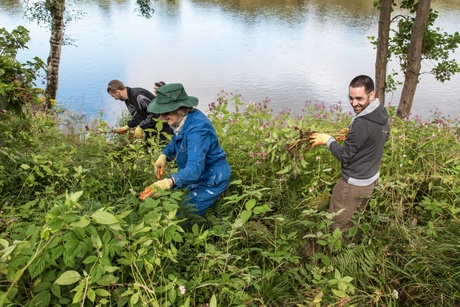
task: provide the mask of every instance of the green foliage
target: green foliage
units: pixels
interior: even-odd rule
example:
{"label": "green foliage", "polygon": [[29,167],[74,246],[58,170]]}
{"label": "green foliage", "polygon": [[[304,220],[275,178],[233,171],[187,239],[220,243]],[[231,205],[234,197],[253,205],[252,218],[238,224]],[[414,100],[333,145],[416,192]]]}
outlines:
{"label": "green foliage", "polygon": [[25,63],[20,63],[16,58],[18,50],[27,48],[27,44],[30,39],[28,30],[21,26],[19,26],[10,33],[4,28],[0,28],[0,108],[20,115],[22,106],[27,103],[39,104],[42,90],[36,87],[35,81],[41,70],[45,68],[44,62],[36,56],[33,61],[28,61]]}
{"label": "green foliage", "polygon": [[[431,61],[436,63],[431,71],[437,80],[443,82],[450,79],[451,75],[460,72],[460,67],[455,59],[449,59],[449,55],[457,49],[460,42],[460,36],[459,32],[454,32],[453,34],[443,33],[439,27],[433,28],[436,20],[438,16],[437,12],[431,9],[428,20],[427,28],[423,37],[422,54],[422,59]],[[415,16],[406,16],[398,18],[398,26],[390,40],[389,56],[395,56],[400,64],[403,71],[407,68],[407,59],[412,31],[412,27],[414,22]],[[413,14],[416,9],[416,4],[412,1],[403,1],[400,8],[407,9]]]}
{"label": "green foliage", "polygon": [[[450,80],[451,76],[460,72],[460,66],[455,59],[450,59],[450,54],[455,52],[460,43],[460,35],[458,31],[451,34],[445,32],[440,28],[434,25],[439,13],[430,8],[428,20],[423,39],[422,50],[422,61],[425,60],[430,63],[431,67],[430,74],[433,74],[436,79],[441,82]],[[415,18],[415,14],[417,7],[417,2],[413,0],[405,0],[398,3],[392,2],[393,9],[399,5],[399,9],[404,12],[395,16],[392,21],[396,26],[392,27],[389,42],[388,56],[389,60],[396,59],[399,64],[402,72],[406,70],[411,38],[412,30]],[[401,82],[397,81],[396,77],[400,72],[394,71],[387,76],[386,85],[387,91],[394,91]],[[379,41],[374,37],[369,37],[372,44],[377,45]],[[373,4],[378,7],[378,2]]]}
{"label": "green foliage", "polygon": [[[309,146],[308,135],[315,130],[337,135],[351,120],[350,114],[344,114],[339,105],[327,109],[321,102],[307,102],[303,114],[291,115],[289,109],[274,115],[267,101],[246,105],[236,97],[221,94],[208,112],[232,168],[232,181],[225,194],[204,218],[178,216],[185,190],[166,191],[143,202],[138,199],[139,193],[154,180],[153,165],[163,145],[155,139],[147,151],[143,143],[129,135],[113,135],[105,122],[99,119],[89,123],[82,117],[67,112],[52,114],[26,108],[25,118],[18,118],[9,113],[1,115],[0,128],[3,132],[0,153],[0,305],[75,306],[216,306],[400,306],[429,305],[458,306],[460,294],[458,238],[460,228],[458,218],[460,160],[457,152],[459,124],[436,113],[428,120],[403,121],[392,116],[391,133],[383,159],[380,182],[365,211],[357,215],[356,224],[346,233],[329,231],[332,215],[327,212],[330,191],[340,175],[340,165],[327,149]],[[168,163],[165,176],[175,171],[175,164]]]}

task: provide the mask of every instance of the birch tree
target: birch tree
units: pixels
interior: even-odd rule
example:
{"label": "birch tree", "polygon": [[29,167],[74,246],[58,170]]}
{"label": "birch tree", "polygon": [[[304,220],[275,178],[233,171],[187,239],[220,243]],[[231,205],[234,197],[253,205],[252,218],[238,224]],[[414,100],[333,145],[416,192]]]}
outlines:
{"label": "birch tree", "polygon": [[[45,103],[47,108],[51,108],[56,99],[59,83],[59,68],[61,60],[61,51],[64,40],[66,25],[72,20],[81,16],[81,12],[73,11],[71,15],[66,13],[67,0],[44,0],[36,2],[26,1],[26,14],[30,19],[35,21],[40,25],[49,27],[51,31],[50,38],[50,52],[47,61],[47,80],[45,92]],[[137,0],[137,10],[144,18],[150,18],[154,12],[152,0]]]}
{"label": "birch tree", "polygon": [[[451,76],[460,72],[460,67],[456,60],[449,57],[455,51],[460,43],[460,35],[458,31],[451,34],[444,32],[439,28],[433,26],[439,14],[431,8],[431,0],[404,0],[397,4],[391,0],[379,0],[376,4],[380,10],[378,39],[371,37],[371,42],[377,46],[376,66],[376,84],[378,96],[383,103],[385,92],[394,91],[401,82],[397,82],[395,77],[402,71],[404,75],[404,84],[396,115],[406,119],[410,114],[416,89],[421,75],[425,73],[432,74],[440,83],[450,80]],[[390,61],[394,59],[399,63],[400,71],[394,70],[390,73],[387,72],[387,62],[385,62],[385,50],[387,50],[386,60]],[[432,68],[429,72],[421,71],[421,61],[428,61]],[[399,11],[408,11],[408,14],[399,14],[392,16],[397,7]],[[392,9],[387,7],[390,2]],[[387,23],[390,17],[390,24]],[[387,43],[387,33],[389,38]]]}
{"label": "birch tree", "polygon": [[380,12],[378,25],[378,39],[376,60],[375,67],[376,92],[379,99],[381,103],[385,103],[385,87],[387,71],[389,40],[390,28],[391,22],[392,0],[380,0],[379,8]]}

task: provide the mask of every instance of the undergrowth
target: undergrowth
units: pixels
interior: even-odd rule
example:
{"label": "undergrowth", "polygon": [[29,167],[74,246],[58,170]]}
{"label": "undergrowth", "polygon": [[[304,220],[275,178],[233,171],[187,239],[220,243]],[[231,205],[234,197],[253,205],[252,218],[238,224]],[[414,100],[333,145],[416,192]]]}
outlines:
{"label": "undergrowth", "polygon": [[[143,188],[154,181],[153,165],[163,145],[155,139],[147,150],[142,140],[134,140],[131,136],[115,135],[101,118],[88,122],[75,115],[51,114],[25,107],[25,118],[1,113],[0,174],[0,305],[7,306],[366,306],[456,306],[460,305],[459,242],[460,168],[458,122],[436,114],[427,120],[418,118],[404,122],[391,114],[391,137],[386,146],[378,185],[365,212],[359,214],[356,224],[346,233],[329,232],[331,217],[327,209],[331,189],[340,176],[340,165],[325,147],[311,148],[305,136],[314,130],[339,135],[352,119],[338,105],[328,108],[321,102],[307,102],[302,114],[292,115],[288,109],[274,115],[267,102],[243,104],[238,98],[222,92],[207,113],[216,129],[232,170],[232,181],[227,191],[205,218],[192,223],[176,216],[183,190],[166,191],[158,197],[141,202],[138,197]],[[169,164],[165,174],[175,171],[174,164]]]}

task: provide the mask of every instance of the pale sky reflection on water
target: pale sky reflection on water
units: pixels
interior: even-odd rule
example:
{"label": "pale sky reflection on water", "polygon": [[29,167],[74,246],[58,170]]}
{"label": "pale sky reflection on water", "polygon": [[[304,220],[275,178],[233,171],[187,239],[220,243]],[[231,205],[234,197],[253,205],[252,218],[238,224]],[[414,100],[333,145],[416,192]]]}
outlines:
{"label": "pale sky reflection on water", "polygon": [[[174,2],[161,0],[154,2],[156,11],[150,20],[135,15],[135,1],[130,0],[115,3],[91,1],[80,3],[77,8],[87,13],[81,19],[70,24],[67,31],[68,36],[74,39],[77,46],[63,46],[58,102],[94,117],[101,109],[112,125],[124,108],[124,104],[113,100],[106,92],[107,83],[112,79],[120,79],[130,87],[140,86],[151,90],[155,81],[182,82],[188,94],[200,98],[200,109],[205,110],[221,90],[241,94],[243,102],[261,101],[267,97],[271,100],[269,106],[276,111],[286,107],[299,114],[307,100],[319,100],[331,105],[341,101],[345,110],[351,112],[346,101],[348,82],[359,73],[374,76],[375,52],[367,37],[377,34],[378,14],[370,1],[357,0],[353,1],[330,0],[294,1],[221,0],[207,1],[178,0]],[[432,76],[424,75],[418,87],[412,113],[428,117],[434,106],[440,106],[452,117],[458,116],[460,109],[460,76],[454,76],[451,81],[444,84],[435,81]],[[23,59],[38,56],[46,60],[49,49],[47,31],[21,19],[17,1],[0,0],[0,24],[10,30],[20,24],[25,25],[31,32],[30,50],[20,55]],[[433,6],[441,11],[437,25],[449,33],[459,31],[460,5],[449,1],[433,1]],[[400,91],[386,95],[393,105],[397,105]],[[453,57],[460,61],[459,51]]]}

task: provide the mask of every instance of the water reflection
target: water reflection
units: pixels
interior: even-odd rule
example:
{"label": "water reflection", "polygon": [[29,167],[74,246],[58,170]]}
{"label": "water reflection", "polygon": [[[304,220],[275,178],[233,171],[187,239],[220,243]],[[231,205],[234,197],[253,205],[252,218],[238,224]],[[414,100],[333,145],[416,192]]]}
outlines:
{"label": "water reflection", "polygon": [[[137,15],[135,0],[121,1],[101,1],[79,2],[76,8],[86,13],[84,17],[69,24],[66,34],[75,41],[76,46],[63,46],[58,101],[76,110],[95,115],[101,109],[113,120],[124,107],[106,94],[107,81],[119,79],[129,86],[139,86],[152,89],[154,81],[182,82],[190,95],[199,97],[201,110],[205,110],[221,90],[242,94],[244,101],[260,101],[268,97],[272,108],[278,110],[287,107],[298,113],[302,109],[306,100],[321,100],[331,104],[346,100],[348,82],[359,73],[374,75],[375,52],[367,37],[377,34],[378,13],[369,0],[313,0],[309,1],[291,0],[222,0],[206,1],[202,0],[154,1],[155,15],[148,20]],[[441,96],[447,101],[446,112],[456,116],[460,107],[460,88],[451,85],[460,83],[460,77],[456,76],[451,83],[439,84],[432,77],[424,75],[417,91],[413,109],[416,114],[428,114],[432,104]],[[46,60],[49,50],[49,32],[29,23],[32,39],[27,52],[20,55],[26,60],[36,55]],[[432,1],[441,7],[439,26],[449,33],[459,30],[460,2]],[[0,0],[0,19],[9,29],[26,22],[21,19],[20,2],[16,0]],[[387,96],[396,105],[399,94]]]}

